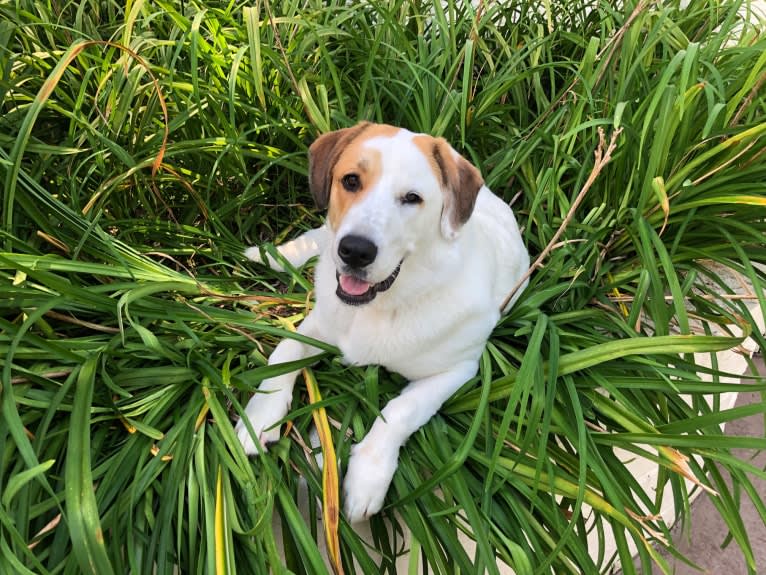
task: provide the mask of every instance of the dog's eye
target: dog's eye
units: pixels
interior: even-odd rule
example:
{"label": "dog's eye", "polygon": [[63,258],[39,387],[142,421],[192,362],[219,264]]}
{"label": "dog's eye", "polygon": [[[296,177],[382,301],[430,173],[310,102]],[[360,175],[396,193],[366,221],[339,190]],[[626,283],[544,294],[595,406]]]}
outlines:
{"label": "dog's eye", "polygon": [[410,191],[405,194],[401,199],[401,203],[407,205],[414,205],[422,203],[423,200],[421,196],[414,191]]}
{"label": "dog's eye", "polygon": [[341,180],[341,182],[345,190],[352,193],[357,192],[361,187],[361,182],[360,177],[356,174],[351,173],[344,176]]}

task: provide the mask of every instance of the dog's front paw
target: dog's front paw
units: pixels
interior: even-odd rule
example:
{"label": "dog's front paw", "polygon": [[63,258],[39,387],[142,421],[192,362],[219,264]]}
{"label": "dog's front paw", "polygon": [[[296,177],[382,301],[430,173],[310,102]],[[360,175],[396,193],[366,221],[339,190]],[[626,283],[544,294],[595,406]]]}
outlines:
{"label": "dog's front paw", "polygon": [[[235,428],[235,432],[247,455],[258,455],[259,451],[253,436],[242,419],[237,424]],[[262,426],[257,426],[251,422],[254,431],[260,445],[262,451],[268,451],[267,447],[269,443],[273,443],[279,440],[280,434],[280,430],[279,426],[264,430]]]}
{"label": "dog's front paw", "polygon": [[[263,451],[267,451],[267,444],[277,442],[280,437],[280,426],[274,425],[287,414],[289,407],[289,402],[277,394],[255,394],[248,403],[243,418],[239,420],[235,428],[235,432],[247,455],[257,455],[259,451],[256,442],[256,438]],[[252,435],[245,422],[245,418],[249,421],[254,433]]]}
{"label": "dog's front paw", "polygon": [[398,448],[393,450],[387,446],[381,447],[371,445],[364,440],[353,447],[344,481],[344,507],[346,518],[352,523],[367,519],[381,509],[390,484],[397,466],[398,454]]}

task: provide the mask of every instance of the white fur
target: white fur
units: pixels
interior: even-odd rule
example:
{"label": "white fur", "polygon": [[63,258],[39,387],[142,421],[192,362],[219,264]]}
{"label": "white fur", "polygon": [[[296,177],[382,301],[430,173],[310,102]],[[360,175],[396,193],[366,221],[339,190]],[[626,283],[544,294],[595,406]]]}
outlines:
{"label": "white fur", "polygon": [[[375,187],[349,209],[335,231],[327,224],[277,248],[292,265],[300,265],[313,255],[320,254],[315,273],[316,306],[300,326],[298,332],[341,348],[345,361],[356,365],[379,364],[406,377],[410,382],[397,397],[388,403],[361,442],[354,446],[344,480],[344,508],[349,521],[359,521],[380,510],[397,465],[398,451],[412,433],[428,421],[449,397],[477,372],[479,357],[500,315],[500,304],[529,267],[529,259],[511,209],[485,186],[480,189],[471,218],[458,230],[443,231],[441,215],[444,193],[438,178],[407,130],[400,130],[395,137],[375,137],[365,143],[379,150],[383,165],[382,174]],[[375,243],[379,252],[367,271],[370,282],[384,281],[401,261],[400,273],[391,287],[363,306],[349,306],[336,297],[336,271],[344,268],[338,255],[338,242],[347,234],[362,235]],[[280,437],[276,424],[288,414],[296,372],[263,381],[245,408],[246,417],[237,424],[238,436],[248,454],[258,454],[255,437],[262,447]],[[284,339],[273,352],[268,363],[273,364],[309,357],[316,349],[292,339]],[[408,191],[416,191],[424,199],[421,205],[403,204],[399,199]],[[245,254],[260,262],[260,250],[251,247]]]}
{"label": "white fur", "polygon": [[[305,264],[310,258],[319,254],[323,244],[327,237],[327,231],[324,225],[320,227],[308,231],[297,238],[285,244],[278,247],[277,250],[280,254],[292,266],[297,268]],[[261,249],[255,245],[246,249],[244,253],[247,258],[256,262],[263,263],[267,263],[269,267],[278,271],[285,271],[284,266],[269,254],[265,253],[267,261],[265,262],[261,256]]]}

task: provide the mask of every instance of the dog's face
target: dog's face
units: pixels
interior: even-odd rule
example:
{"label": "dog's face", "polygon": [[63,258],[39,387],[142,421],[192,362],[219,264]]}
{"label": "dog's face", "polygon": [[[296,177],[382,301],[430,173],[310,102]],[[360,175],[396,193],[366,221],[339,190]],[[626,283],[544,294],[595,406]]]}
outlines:
{"label": "dog's face", "polygon": [[317,139],[310,149],[310,188],[320,208],[328,207],[328,225],[334,233],[332,251],[338,278],[337,296],[349,305],[364,305],[393,286],[401,267],[411,255],[437,241],[454,241],[470,215],[483,181],[477,169],[455,152],[445,140],[385,125],[363,123],[354,127],[326,134]]}

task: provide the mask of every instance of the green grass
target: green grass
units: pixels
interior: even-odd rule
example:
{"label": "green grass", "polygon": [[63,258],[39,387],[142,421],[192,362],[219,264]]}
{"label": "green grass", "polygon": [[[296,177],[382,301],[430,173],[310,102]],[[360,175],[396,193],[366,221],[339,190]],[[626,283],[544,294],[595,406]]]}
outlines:
{"label": "green grass", "polygon": [[[766,439],[725,436],[717,424],[766,410],[766,405],[719,411],[718,395],[732,388],[715,362],[705,383],[693,355],[737,346],[732,327],[752,324],[747,302],[766,310],[766,300],[737,300],[709,262],[733,268],[763,294],[766,226],[766,38],[760,28],[739,21],[746,4],[696,1],[683,11],[673,2],[616,8],[607,3],[485,2],[477,12],[464,2],[259,2],[49,2],[22,0],[0,4],[0,363],[0,573],[318,573],[324,570],[316,539],[323,526],[300,516],[294,500],[302,477],[312,497],[321,497],[321,474],[291,435],[263,458],[247,460],[231,427],[253,387],[276,369],[265,366],[269,352],[306,314],[311,271],[281,275],[243,261],[246,245],[282,240],[320,222],[307,190],[307,146],[321,132],[371,118],[446,137],[481,169],[490,187],[513,204],[533,257],[547,247],[592,170],[600,127],[608,136],[621,127],[616,149],[515,309],[497,327],[482,359],[480,373],[405,445],[384,512],[371,523],[379,558],[341,521],[340,549],[346,573],[394,573],[394,557],[403,551],[400,531],[386,531],[388,521],[406,525],[429,573],[496,573],[496,557],[525,573],[607,573],[617,557],[631,574],[629,542],[637,544],[640,573],[660,559],[652,545],[670,536],[668,523],[654,518],[662,492],[674,493],[677,519],[687,521],[690,494],[677,463],[686,455],[689,475],[718,492],[715,505],[754,574],[753,544],[740,519],[739,501],[751,497],[766,524],[766,510],[750,480],[766,473],[731,455],[736,447],[766,447]],[[402,378],[374,368],[346,368],[330,350],[314,370],[342,465]],[[616,454],[616,448],[656,460],[661,469],[655,489],[643,490]],[[293,413],[293,433],[305,439],[313,421],[304,386],[299,384]],[[587,534],[615,530],[616,557],[588,545]],[[478,541],[475,554],[462,550],[459,532]],[[273,513],[286,533],[284,546],[271,533]],[[755,377],[750,388],[766,392],[766,379]]]}

